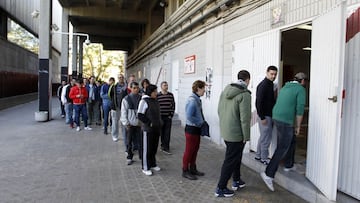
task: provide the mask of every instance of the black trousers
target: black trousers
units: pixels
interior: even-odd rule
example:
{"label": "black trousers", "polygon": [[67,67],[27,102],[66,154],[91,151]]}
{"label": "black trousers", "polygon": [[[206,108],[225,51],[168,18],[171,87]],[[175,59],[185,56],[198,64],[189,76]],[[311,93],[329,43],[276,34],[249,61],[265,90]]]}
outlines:
{"label": "black trousers", "polygon": [[228,180],[232,177],[233,177],[233,181],[239,181],[240,179],[240,167],[242,159],[243,150],[245,145],[246,144],[241,141],[242,142],[229,142],[225,141],[226,147],[225,159],[222,166],[221,171],[220,179],[218,183],[218,188],[223,189],[227,187]]}
{"label": "black trousers", "polygon": [[171,128],[172,124],[172,118],[167,116],[162,116],[161,118],[163,122],[163,125],[161,129],[161,148],[166,151],[169,151],[170,147],[169,145],[170,143]]}
{"label": "black trousers", "polygon": [[142,165],[142,169],[146,170],[150,170],[151,167],[155,167],[157,166],[156,159],[156,155],[159,142],[160,132],[161,131],[154,130],[156,131],[146,132],[148,131],[143,131],[143,133],[141,141],[141,151]]}
{"label": "black trousers", "polygon": [[[141,127],[139,126],[130,126],[128,130],[127,128],[127,152],[128,154],[127,159],[133,159],[133,143],[136,139],[137,140],[141,133]],[[140,154],[139,152],[139,157],[141,157]]]}

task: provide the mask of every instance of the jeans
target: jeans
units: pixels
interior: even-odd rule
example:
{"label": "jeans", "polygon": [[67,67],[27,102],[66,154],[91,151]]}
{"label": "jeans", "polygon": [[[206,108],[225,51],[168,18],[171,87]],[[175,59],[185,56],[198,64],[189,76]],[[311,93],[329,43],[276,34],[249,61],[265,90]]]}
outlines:
{"label": "jeans", "polygon": [[161,118],[163,122],[163,125],[161,129],[161,148],[166,151],[169,151],[170,137],[171,134],[172,118],[168,116],[162,116]]}
{"label": "jeans", "polygon": [[190,134],[186,132],[185,133],[186,141],[184,154],[183,155],[183,165],[182,169],[185,171],[189,170],[189,167],[194,167],[196,166],[196,162],[197,154],[199,149],[200,143],[200,135]]}
{"label": "jeans", "polygon": [[256,156],[261,158],[263,160],[268,159],[269,155],[269,147],[271,142],[272,136],[272,131],[273,129],[272,124],[273,126],[272,118],[268,116],[265,116],[266,121],[267,121],[266,125],[263,125],[260,118],[258,118],[259,123],[260,137],[258,141]]}
{"label": "jeans", "polygon": [[272,158],[265,171],[266,175],[272,178],[274,178],[276,172],[278,168],[280,162],[285,156],[290,146],[293,139],[294,133],[294,129],[292,125],[280,121],[274,120],[273,121],[275,126],[277,130],[277,134],[278,140],[277,147]]}
{"label": "jeans", "polygon": [[286,155],[285,154],[284,162],[284,166],[287,168],[292,168],[294,166],[295,160],[295,156],[296,140],[296,136],[294,133],[290,146]]}
{"label": "jeans", "polygon": [[71,103],[65,103],[65,105],[64,105],[66,113],[65,112],[66,118],[66,124],[72,124],[73,122],[73,104]]}
{"label": "jeans", "polygon": [[[127,133],[128,133],[125,125],[124,127],[120,121],[121,134],[122,133],[124,145],[126,147],[128,142],[127,141]],[[134,145],[134,150],[136,148]],[[134,139],[133,142],[135,141]]]}
{"label": "jeans", "polygon": [[108,129],[107,128],[109,124],[109,116],[110,108],[110,104],[106,103],[103,103],[102,108],[103,106],[103,113],[104,121],[103,123],[104,129]]}
{"label": "jeans", "polygon": [[80,126],[80,113],[81,113],[83,121],[84,121],[84,126],[87,127],[87,114],[86,105],[84,104],[74,104],[73,106],[75,113],[75,122],[78,127]]}
{"label": "jeans", "polygon": [[[111,116],[112,123],[111,128],[112,126],[112,131],[111,133],[114,140],[117,139],[118,139],[119,131],[119,120],[121,115],[121,111],[119,110],[114,110],[112,108],[110,112]],[[126,147],[126,143],[128,142],[124,142],[124,146]]]}
{"label": "jeans", "polygon": [[99,112],[100,114],[99,107],[99,101],[93,101],[91,102],[87,102],[87,108],[88,116],[89,120],[88,121],[90,125],[94,122],[98,123],[100,122],[99,117]]}
{"label": "jeans", "polygon": [[233,181],[239,181],[240,179],[240,166],[241,164],[243,151],[245,144],[244,142],[231,142],[225,141],[226,146],[226,150],[225,157],[221,170],[221,173],[220,178],[218,184],[218,188],[222,189],[226,188],[228,180],[229,180],[231,176],[233,177]]}

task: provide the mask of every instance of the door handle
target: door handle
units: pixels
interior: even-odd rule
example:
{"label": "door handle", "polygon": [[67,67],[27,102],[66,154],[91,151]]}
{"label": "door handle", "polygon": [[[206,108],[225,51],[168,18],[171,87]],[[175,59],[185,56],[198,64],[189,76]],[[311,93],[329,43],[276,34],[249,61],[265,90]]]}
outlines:
{"label": "door handle", "polygon": [[329,98],[327,99],[334,102],[332,103],[336,103],[337,101],[337,96],[334,96]]}

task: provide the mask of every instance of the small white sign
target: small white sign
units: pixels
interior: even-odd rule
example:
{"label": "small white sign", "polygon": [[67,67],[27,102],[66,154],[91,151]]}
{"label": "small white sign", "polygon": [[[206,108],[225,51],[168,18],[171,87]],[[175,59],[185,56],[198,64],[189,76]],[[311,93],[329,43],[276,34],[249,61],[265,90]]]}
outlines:
{"label": "small white sign", "polygon": [[186,57],[184,60],[184,73],[186,74],[195,73],[195,62],[196,56],[194,55],[193,55]]}

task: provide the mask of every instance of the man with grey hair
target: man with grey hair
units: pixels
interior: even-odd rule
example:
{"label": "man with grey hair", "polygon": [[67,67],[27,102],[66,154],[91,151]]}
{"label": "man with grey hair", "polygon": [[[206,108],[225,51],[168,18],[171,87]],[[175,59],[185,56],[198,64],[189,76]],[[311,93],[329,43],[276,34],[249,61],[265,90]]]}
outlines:
{"label": "man with grey hair", "polygon": [[[127,89],[127,85],[126,85],[124,76],[120,73],[118,78],[119,80],[117,84],[115,84],[111,85],[109,89],[108,95],[111,101],[111,111],[110,111],[112,122],[112,132],[111,130],[112,137],[114,142],[116,142],[120,139],[118,138],[119,130],[119,123],[121,112],[121,103],[123,98],[128,94]],[[126,148],[126,137],[124,137],[124,144]]]}

